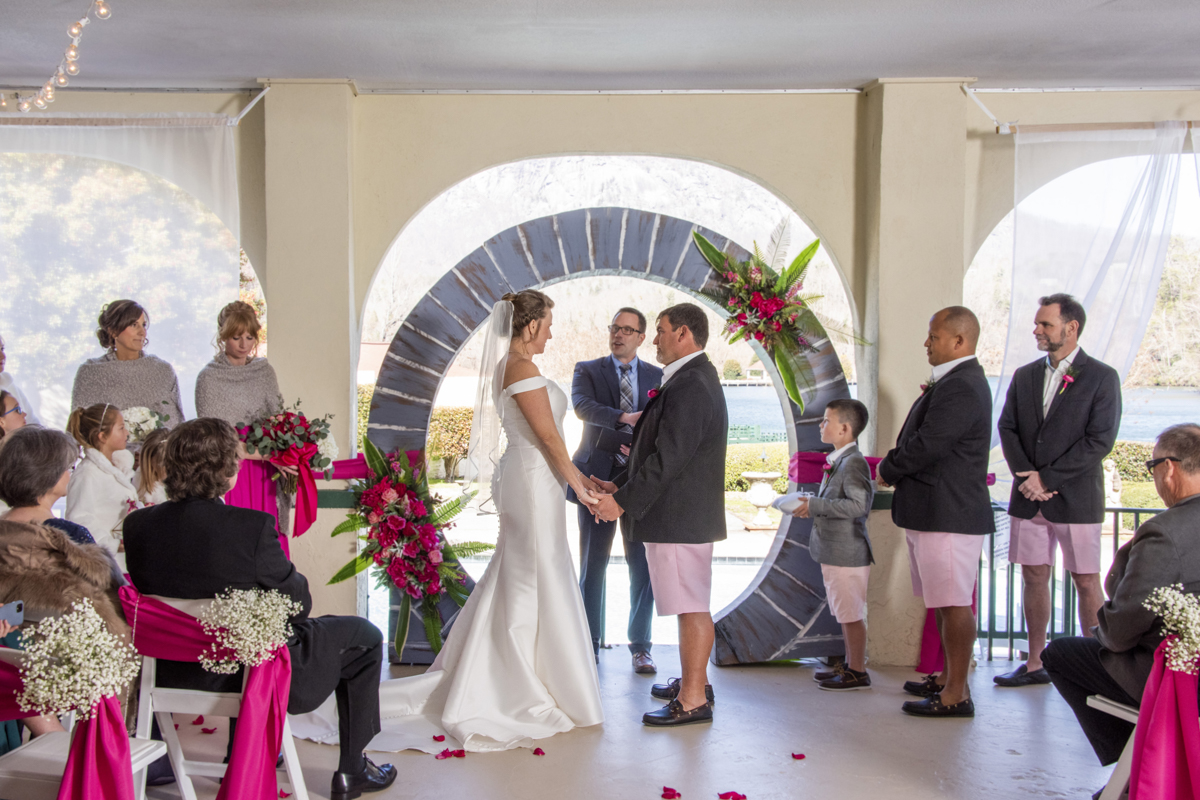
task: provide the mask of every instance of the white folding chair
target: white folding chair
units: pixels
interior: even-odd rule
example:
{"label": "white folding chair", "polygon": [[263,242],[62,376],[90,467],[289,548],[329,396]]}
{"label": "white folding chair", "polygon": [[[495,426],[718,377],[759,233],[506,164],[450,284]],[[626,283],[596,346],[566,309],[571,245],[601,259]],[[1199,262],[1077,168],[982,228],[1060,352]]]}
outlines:
{"label": "white folding chair", "polygon": [[[74,712],[62,718],[67,731],[43,734],[0,757],[0,798],[7,800],[56,800],[68,756],[74,724]],[[134,776],[135,796],[138,800],[145,800],[145,768],[166,751],[165,743],[151,740],[147,737],[130,739],[131,765]],[[0,659],[17,665],[23,657],[23,651],[6,650],[0,652]]]}
{"label": "white folding chair", "polygon": [[[210,692],[197,690],[156,687],[156,659],[143,657],[137,728],[139,737],[148,738],[151,732],[152,720],[157,719],[183,800],[197,800],[192,777],[224,777],[227,766],[223,763],[185,759],[172,714],[203,715],[231,718],[239,715],[242,694]],[[294,796],[294,800],[309,800],[289,723],[285,717],[282,740],[284,766],[277,772],[280,789]],[[211,601],[181,600],[163,597],[154,597],[192,616],[198,616]]]}
{"label": "white folding chair", "polygon": [[1129,782],[1131,771],[1131,765],[1134,742],[1139,713],[1137,708],[1119,703],[1100,695],[1092,695],[1087,698],[1086,703],[1090,707],[1134,724],[1135,732],[1131,733],[1119,759],[1116,764],[1110,778],[1100,796],[1100,800],[1117,800],[1125,790]]}

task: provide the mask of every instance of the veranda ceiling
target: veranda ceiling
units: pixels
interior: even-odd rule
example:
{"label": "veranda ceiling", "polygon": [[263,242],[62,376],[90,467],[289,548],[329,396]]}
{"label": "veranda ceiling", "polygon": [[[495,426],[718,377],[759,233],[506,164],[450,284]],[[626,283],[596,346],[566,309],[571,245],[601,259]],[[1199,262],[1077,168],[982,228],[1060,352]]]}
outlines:
{"label": "veranda ceiling", "polygon": [[[946,0],[721,0],[176,0],[111,0],[113,19],[88,27],[82,46],[82,73],[72,86],[120,88],[227,88],[256,86],[256,78],[350,78],[362,89],[590,90],[855,88],[877,77],[978,76],[979,86],[1012,87],[1178,86],[1200,84],[1200,6],[1193,0]],[[88,0],[0,0],[0,87],[39,87],[56,67],[67,42],[66,27],[88,7]]]}

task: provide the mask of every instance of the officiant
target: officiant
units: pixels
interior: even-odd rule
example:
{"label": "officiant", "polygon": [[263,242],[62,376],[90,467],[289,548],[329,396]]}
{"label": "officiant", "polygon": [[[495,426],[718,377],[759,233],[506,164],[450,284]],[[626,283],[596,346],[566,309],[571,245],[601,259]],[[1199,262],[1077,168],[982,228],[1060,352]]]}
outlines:
{"label": "officiant", "polygon": [[[583,438],[572,460],[582,473],[607,480],[623,469],[627,461],[633,429],[648,400],[648,392],[661,384],[662,370],[637,358],[637,350],[645,340],[646,318],[637,308],[619,308],[608,329],[610,355],[576,364],[572,385],[572,400],[576,416],[585,423]],[[582,504],[578,510],[580,538],[580,584],[594,650],[597,654],[605,633],[604,606],[606,573],[616,529],[616,521],[597,521]],[[630,580],[630,611],[627,631],[634,673],[653,674],[657,671],[651,656],[651,627],[654,604],[644,544],[623,539]],[[569,491],[568,499],[577,503],[574,493]]]}

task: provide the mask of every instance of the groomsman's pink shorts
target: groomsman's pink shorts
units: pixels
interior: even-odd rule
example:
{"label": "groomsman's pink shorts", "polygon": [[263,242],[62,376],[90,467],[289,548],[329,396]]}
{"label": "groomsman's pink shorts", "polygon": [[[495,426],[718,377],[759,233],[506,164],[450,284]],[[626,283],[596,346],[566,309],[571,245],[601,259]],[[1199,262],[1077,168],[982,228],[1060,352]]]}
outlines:
{"label": "groomsman's pink shorts", "polygon": [[821,570],[828,603],[832,613],[838,623],[846,624],[859,621],[865,618],[870,566],[849,567],[821,564]]}
{"label": "groomsman's pink shorts", "polygon": [[923,597],[926,607],[930,609],[949,607],[971,607],[985,536],[942,532],[925,532],[905,530],[910,558],[910,569],[914,595]]}
{"label": "groomsman's pink shorts", "polygon": [[710,611],[713,543],[699,544],[653,543],[648,541],[645,545],[647,564],[658,616],[674,616],[679,614]]}
{"label": "groomsman's pink shorts", "polygon": [[1049,522],[1039,511],[1032,519],[1027,520],[1010,517],[1010,538],[1009,559],[1011,563],[1023,565],[1050,565],[1054,563],[1055,543],[1062,547],[1063,567],[1070,572],[1078,574],[1099,574],[1101,567],[1101,523],[1082,524]]}

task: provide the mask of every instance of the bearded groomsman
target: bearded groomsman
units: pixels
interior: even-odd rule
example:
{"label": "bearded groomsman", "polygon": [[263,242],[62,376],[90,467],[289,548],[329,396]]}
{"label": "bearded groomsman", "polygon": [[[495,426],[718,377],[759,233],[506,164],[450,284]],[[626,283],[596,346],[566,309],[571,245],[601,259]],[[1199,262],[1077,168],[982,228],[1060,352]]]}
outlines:
{"label": "bearded groomsman", "polygon": [[938,312],[931,318],[925,346],[933,374],[908,414],[895,446],[877,466],[881,484],[896,487],[891,514],[896,525],[906,530],[914,595],[923,597],[926,607],[935,609],[946,665],[942,675],[905,683],[904,690],[925,699],[903,703],[905,713],[928,717],[974,717],[974,708],[966,681],[977,628],[972,603],[985,534],[995,531],[987,483],[991,430],[991,392],[983,370],[975,356],[980,329],[976,316],[966,307],[952,306]]}
{"label": "bearded groomsman", "polygon": [[[572,401],[576,415],[586,423],[582,440],[572,461],[584,475],[593,475],[607,481],[626,466],[633,429],[647,404],[649,392],[661,383],[662,370],[637,358],[637,350],[645,340],[646,318],[639,310],[627,307],[619,309],[608,328],[611,355],[576,364],[572,385]],[[607,569],[617,524],[594,517],[590,509],[580,504],[578,511],[580,538],[580,586],[595,654],[604,638],[604,603]],[[630,610],[627,633],[635,673],[654,674],[657,670],[651,656],[651,632],[654,601],[644,543],[626,538],[622,539],[630,580]]]}
{"label": "bearded groomsman", "polygon": [[1098,624],[1097,613],[1104,601],[1099,574],[1101,563],[1101,529],[1105,505],[1103,458],[1112,450],[1118,432],[1122,406],[1119,374],[1113,368],[1087,355],[1077,344],[1087,318],[1082,305],[1069,294],[1054,294],[1041,298],[1034,322],[1038,349],[1048,355],[1015,370],[998,425],[1002,448],[1014,479],[1010,503],[1010,563],[1020,564],[1024,586],[1023,605],[1028,633],[1028,660],[1014,671],[993,678],[996,685],[1014,687],[1051,683],[1041,661],[1052,602],[1049,585],[1057,545],[1061,547],[1064,568],[1072,574],[1078,597],[1079,617],[1084,637]]}

